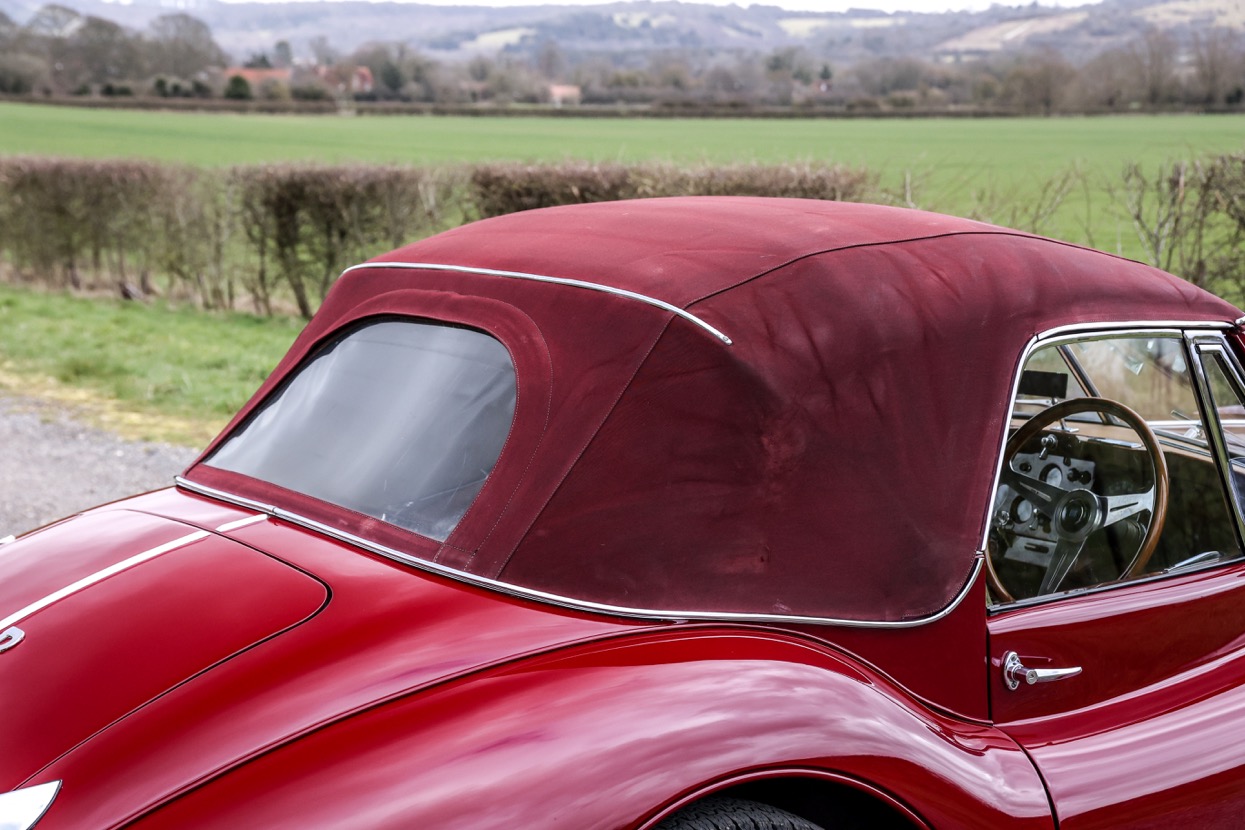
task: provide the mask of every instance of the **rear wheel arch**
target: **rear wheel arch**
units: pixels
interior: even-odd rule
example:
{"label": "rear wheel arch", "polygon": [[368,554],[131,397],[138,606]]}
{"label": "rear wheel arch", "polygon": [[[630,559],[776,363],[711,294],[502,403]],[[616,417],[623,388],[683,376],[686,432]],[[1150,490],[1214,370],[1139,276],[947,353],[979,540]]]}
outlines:
{"label": "rear wheel arch", "polygon": [[856,779],[835,774],[786,772],[718,785],[679,800],[643,825],[643,830],[656,830],[677,813],[692,806],[721,799],[763,805],[785,811],[813,823],[826,830],[849,830],[853,828],[869,828],[873,830],[913,830],[930,827],[917,814],[892,795]]}

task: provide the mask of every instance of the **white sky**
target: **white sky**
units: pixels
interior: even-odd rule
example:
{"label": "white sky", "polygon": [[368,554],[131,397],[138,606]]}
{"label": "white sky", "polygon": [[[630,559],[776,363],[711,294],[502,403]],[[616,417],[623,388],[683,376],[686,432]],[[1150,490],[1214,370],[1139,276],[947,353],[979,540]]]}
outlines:
{"label": "white sky", "polygon": [[[983,10],[993,5],[1016,6],[1027,6],[1033,3],[1022,0],[1006,0],[1002,3],[995,0],[771,0],[761,5],[772,5],[793,11],[842,12],[852,8],[879,10],[887,12],[915,11],[922,12],[940,12],[952,10]],[[416,0],[429,5],[471,5],[496,7],[507,6],[559,5],[597,5],[617,1],[613,0]],[[1094,0],[1040,0],[1039,5],[1050,7],[1068,7],[1085,5]],[[683,0],[702,4],[723,6],[734,5],[748,6],[753,4],[736,0]],[[283,2],[287,0],[233,0],[237,2]]]}

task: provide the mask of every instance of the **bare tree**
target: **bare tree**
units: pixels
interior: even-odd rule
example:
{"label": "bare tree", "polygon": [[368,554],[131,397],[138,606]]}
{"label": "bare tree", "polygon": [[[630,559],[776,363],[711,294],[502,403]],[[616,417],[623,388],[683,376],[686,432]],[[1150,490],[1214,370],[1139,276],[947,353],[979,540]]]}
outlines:
{"label": "bare tree", "polygon": [[1080,68],[1070,92],[1078,107],[1086,109],[1124,109],[1139,98],[1141,93],[1135,69],[1134,57],[1126,50],[1117,49],[1102,53]]}
{"label": "bare tree", "polygon": [[1242,69],[1242,57],[1240,49],[1240,40],[1236,32],[1214,26],[1204,33],[1193,33],[1191,47],[1191,58],[1194,74],[1195,95],[1206,104],[1218,104],[1224,102],[1231,83],[1238,80]]}
{"label": "bare tree", "polygon": [[114,22],[91,16],[86,18],[69,38],[70,49],[67,62],[73,69],[74,83],[91,83],[102,84],[139,78],[146,73],[139,39]]}
{"label": "bare tree", "polygon": [[1145,35],[1130,51],[1137,77],[1140,81],[1144,102],[1153,106],[1168,103],[1176,99],[1178,87],[1176,72],[1178,56],[1178,45],[1172,36],[1165,32],[1151,28]]}
{"label": "bare tree", "polygon": [[1066,92],[1076,75],[1075,70],[1054,51],[1046,51],[1022,57],[1004,80],[1003,99],[1024,112],[1049,115],[1062,108]]}
{"label": "bare tree", "polygon": [[202,21],[183,12],[159,16],[150,23],[148,53],[151,72],[189,79],[211,67],[225,66],[228,62],[226,55],[213,38],[210,28]]}

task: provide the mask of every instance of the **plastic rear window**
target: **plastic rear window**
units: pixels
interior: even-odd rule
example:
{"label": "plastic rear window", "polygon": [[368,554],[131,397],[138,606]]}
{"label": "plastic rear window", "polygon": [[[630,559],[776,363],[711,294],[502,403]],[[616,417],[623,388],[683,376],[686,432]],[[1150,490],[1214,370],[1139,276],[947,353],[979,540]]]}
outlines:
{"label": "plastic rear window", "polygon": [[496,463],[509,432],[515,408],[516,382],[513,364],[505,347],[492,337],[475,330],[422,321],[389,319],[360,326],[322,347],[207,459],[206,464],[268,482],[442,541],[447,538],[477,496]]}

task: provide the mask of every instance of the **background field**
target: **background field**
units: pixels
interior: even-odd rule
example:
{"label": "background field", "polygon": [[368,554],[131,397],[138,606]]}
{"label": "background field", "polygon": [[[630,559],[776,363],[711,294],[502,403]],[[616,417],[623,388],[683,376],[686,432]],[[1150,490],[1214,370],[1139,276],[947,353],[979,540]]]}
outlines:
{"label": "background field", "polygon": [[[0,154],[159,160],[211,167],[284,161],[397,163],[413,165],[447,165],[496,161],[556,162],[561,161],[711,163],[834,163],[863,166],[880,176],[879,200],[1029,227],[1045,234],[1140,258],[1141,246],[1110,190],[1119,188],[1125,164],[1138,163],[1153,176],[1164,163],[1245,151],[1245,116],[1160,115],[1087,118],[858,120],[742,119],[717,120],[501,117],[372,117],[236,115],[99,110],[0,103]],[[126,434],[200,445],[241,404],[279,357],[302,324],[285,318],[263,321],[247,316],[78,298],[0,286],[0,385],[72,401]],[[1057,179],[1064,189],[1059,209],[1040,221],[1035,206],[1047,201]]]}
{"label": "background field", "polygon": [[508,160],[553,162],[562,160],[712,162],[821,162],[863,165],[878,173],[892,201],[1004,223],[1015,223],[1022,210],[1053,179],[1073,169],[1084,177],[1040,232],[1136,256],[1131,228],[1116,213],[1106,193],[1129,161],[1152,169],[1164,162],[1245,150],[1245,115],[1165,115],[1000,119],[658,119],[490,117],[359,117],[150,112],[0,104],[0,153],[107,158],[147,158],[212,166],[277,161],[451,163]]}

